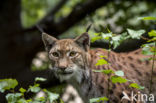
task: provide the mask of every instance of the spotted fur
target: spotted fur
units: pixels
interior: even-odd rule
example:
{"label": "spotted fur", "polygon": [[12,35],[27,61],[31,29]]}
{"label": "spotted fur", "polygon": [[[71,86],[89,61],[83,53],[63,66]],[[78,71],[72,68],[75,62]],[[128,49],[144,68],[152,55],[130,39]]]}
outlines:
{"label": "spotted fur", "polygon": [[[129,88],[129,82],[122,84],[119,83],[115,84],[111,83],[108,76],[104,74],[100,73],[96,73],[91,70],[95,69],[98,70],[102,70],[111,69],[115,71],[120,70],[124,71],[125,75],[124,77],[127,79],[137,83],[143,86],[145,86],[145,89],[140,93],[149,93],[149,85],[151,70],[152,67],[151,62],[147,61],[140,60],[148,57],[141,54],[141,49],[139,49],[135,51],[127,53],[116,53],[112,51],[108,53],[108,51],[103,49],[96,49],[92,50],[89,48],[90,44],[90,40],[88,34],[84,33],[80,36],[75,39],[66,39],[58,40],[55,38],[49,35],[44,33],[42,38],[45,45],[46,51],[48,52],[50,61],[52,66],[52,70],[54,73],[56,77],[60,79],[60,81],[65,81],[75,87],[84,101],[86,103],[88,102],[90,98],[99,97],[105,96],[109,98],[109,103],[129,103],[131,102],[126,100],[120,101],[123,96],[123,91],[130,95],[132,90],[133,91],[138,94],[138,90],[131,88]],[[100,58],[100,54],[108,57],[103,59],[106,59],[109,63],[109,65],[95,66],[95,65]],[[153,85],[155,85],[156,81],[156,68],[154,68],[154,77]],[[153,88],[152,92],[156,97],[156,88]],[[71,56],[72,53],[75,56]],[[137,101],[137,103],[141,103],[139,102]],[[109,86],[109,91],[108,89]]]}

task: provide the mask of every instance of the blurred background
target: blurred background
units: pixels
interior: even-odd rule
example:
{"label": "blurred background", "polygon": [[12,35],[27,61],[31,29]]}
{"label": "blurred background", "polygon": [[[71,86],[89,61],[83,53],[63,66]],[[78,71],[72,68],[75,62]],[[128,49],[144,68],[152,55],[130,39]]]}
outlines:
{"label": "blurred background", "polygon": [[[156,28],[156,25],[151,21],[142,21],[138,18],[149,16],[156,16],[156,0],[135,0],[137,1],[129,0],[130,1],[122,0],[1,0],[0,3],[0,79],[7,78],[16,78],[19,82],[21,86],[26,88],[29,85],[33,83],[35,77],[43,77],[48,78],[47,82],[41,85],[46,88],[54,86],[59,83],[48,70],[49,66],[48,58],[47,58],[41,38],[41,33],[36,27],[37,24],[43,31],[57,38],[73,38],[85,32],[87,27],[91,24],[93,25],[89,31],[91,38],[95,33],[102,32],[106,32],[106,28],[109,28],[109,30],[116,34],[120,34],[126,31],[127,27],[128,28],[136,30],[143,29],[147,32],[151,30]],[[139,46],[145,41],[141,40],[135,40],[118,47],[115,51],[119,52],[123,52],[133,50],[140,47]],[[103,41],[91,43],[91,47],[97,47],[108,48],[108,44]],[[1,98],[3,98],[1,93]],[[2,101],[3,99],[0,99]]]}

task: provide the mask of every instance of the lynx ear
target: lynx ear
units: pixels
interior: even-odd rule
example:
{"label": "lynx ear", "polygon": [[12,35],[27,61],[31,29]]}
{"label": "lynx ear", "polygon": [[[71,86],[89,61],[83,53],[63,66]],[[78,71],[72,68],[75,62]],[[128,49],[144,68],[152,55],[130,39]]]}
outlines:
{"label": "lynx ear", "polygon": [[84,33],[75,39],[75,42],[86,51],[88,51],[88,50],[90,46],[90,38],[87,32],[85,33]]}
{"label": "lynx ear", "polygon": [[42,39],[44,44],[47,51],[49,51],[53,45],[57,40],[57,39],[45,33],[42,33]]}

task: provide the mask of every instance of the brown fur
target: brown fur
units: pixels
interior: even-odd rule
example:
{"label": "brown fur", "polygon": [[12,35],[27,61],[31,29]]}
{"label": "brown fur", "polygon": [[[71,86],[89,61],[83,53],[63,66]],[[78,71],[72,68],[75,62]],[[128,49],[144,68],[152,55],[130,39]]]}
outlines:
{"label": "brown fur", "polygon": [[[138,90],[129,87],[129,84],[133,81],[134,82],[135,82],[142,86],[145,86],[145,89],[140,92],[149,94],[149,85],[151,70],[152,67],[151,62],[147,61],[141,61],[141,59],[146,58],[148,57],[141,54],[141,49],[139,49],[135,51],[127,53],[116,53],[112,51],[108,53],[108,51],[103,49],[98,49],[90,50],[89,47],[90,43],[88,34],[86,33],[85,33],[75,39],[66,39],[58,40],[46,34],[43,34],[43,41],[45,45],[47,51],[55,74],[61,81],[65,81],[73,85],[78,91],[85,102],[86,103],[88,102],[90,98],[96,97],[100,97],[104,96],[109,97],[109,102],[112,103],[126,103],[129,101],[125,100],[121,101],[122,96],[123,96],[122,92],[125,91],[129,96],[132,90],[133,91],[138,94]],[[111,69],[115,71],[120,70],[124,71],[125,75],[124,77],[129,80],[133,80],[129,82],[121,84],[120,83],[114,84],[109,81],[109,77],[105,74],[92,72],[93,69],[101,70],[104,69]],[[95,65],[100,58],[100,54],[101,55],[107,56],[107,61],[111,64],[109,65],[95,66]],[[154,68],[154,74],[153,79],[154,77],[153,85],[155,85],[156,81],[156,68]],[[54,52],[59,52],[60,57],[56,57],[52,56],[53,51]],[[73,57],[69,57],[71,56],[67,55],[73,51],[77,54]],[[156,88],[153,87],[152,94],[153,92],[156,97]],[[76,74],[72,75],[70,73],[71,71]],[[65,75],[61,74],[58,73],[62,72],[66,74]],[[108,90],[108,85],[109,87],[110,90]],[[72,69],[75,68],[77,69]],[[67,70],[69,71],[64,71]]]}

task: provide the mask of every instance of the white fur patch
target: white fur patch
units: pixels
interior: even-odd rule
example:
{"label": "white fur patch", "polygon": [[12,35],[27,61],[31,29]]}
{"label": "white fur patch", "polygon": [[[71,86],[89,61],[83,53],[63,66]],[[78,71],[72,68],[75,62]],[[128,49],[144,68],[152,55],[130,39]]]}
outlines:
{"label": "white fur patch", "polygon": [[[56,74],[56,76],[60,79],[61,83],[63,81],[68,81],[75,80],[79,83],[81,83],[82,77],[84,70],[79,68],[77,65],[74,65],[72,69],[73,71],[73,73],[71,74],[64,75],[60,74]],[[67,67],[67,69],[68,69],[68,68]]]}
{"label": "white fur patch", "polygon": [[[75,91],[75,87],[74,89],[72,85],[68,85],[66,88],[66,89],[62,97],[62,98],[64,102],[73,103],[85,103],[83,101],[76,90]],[[72,100],[70,100],[71,95],[72,96],[74,96],[74,99]]]}

